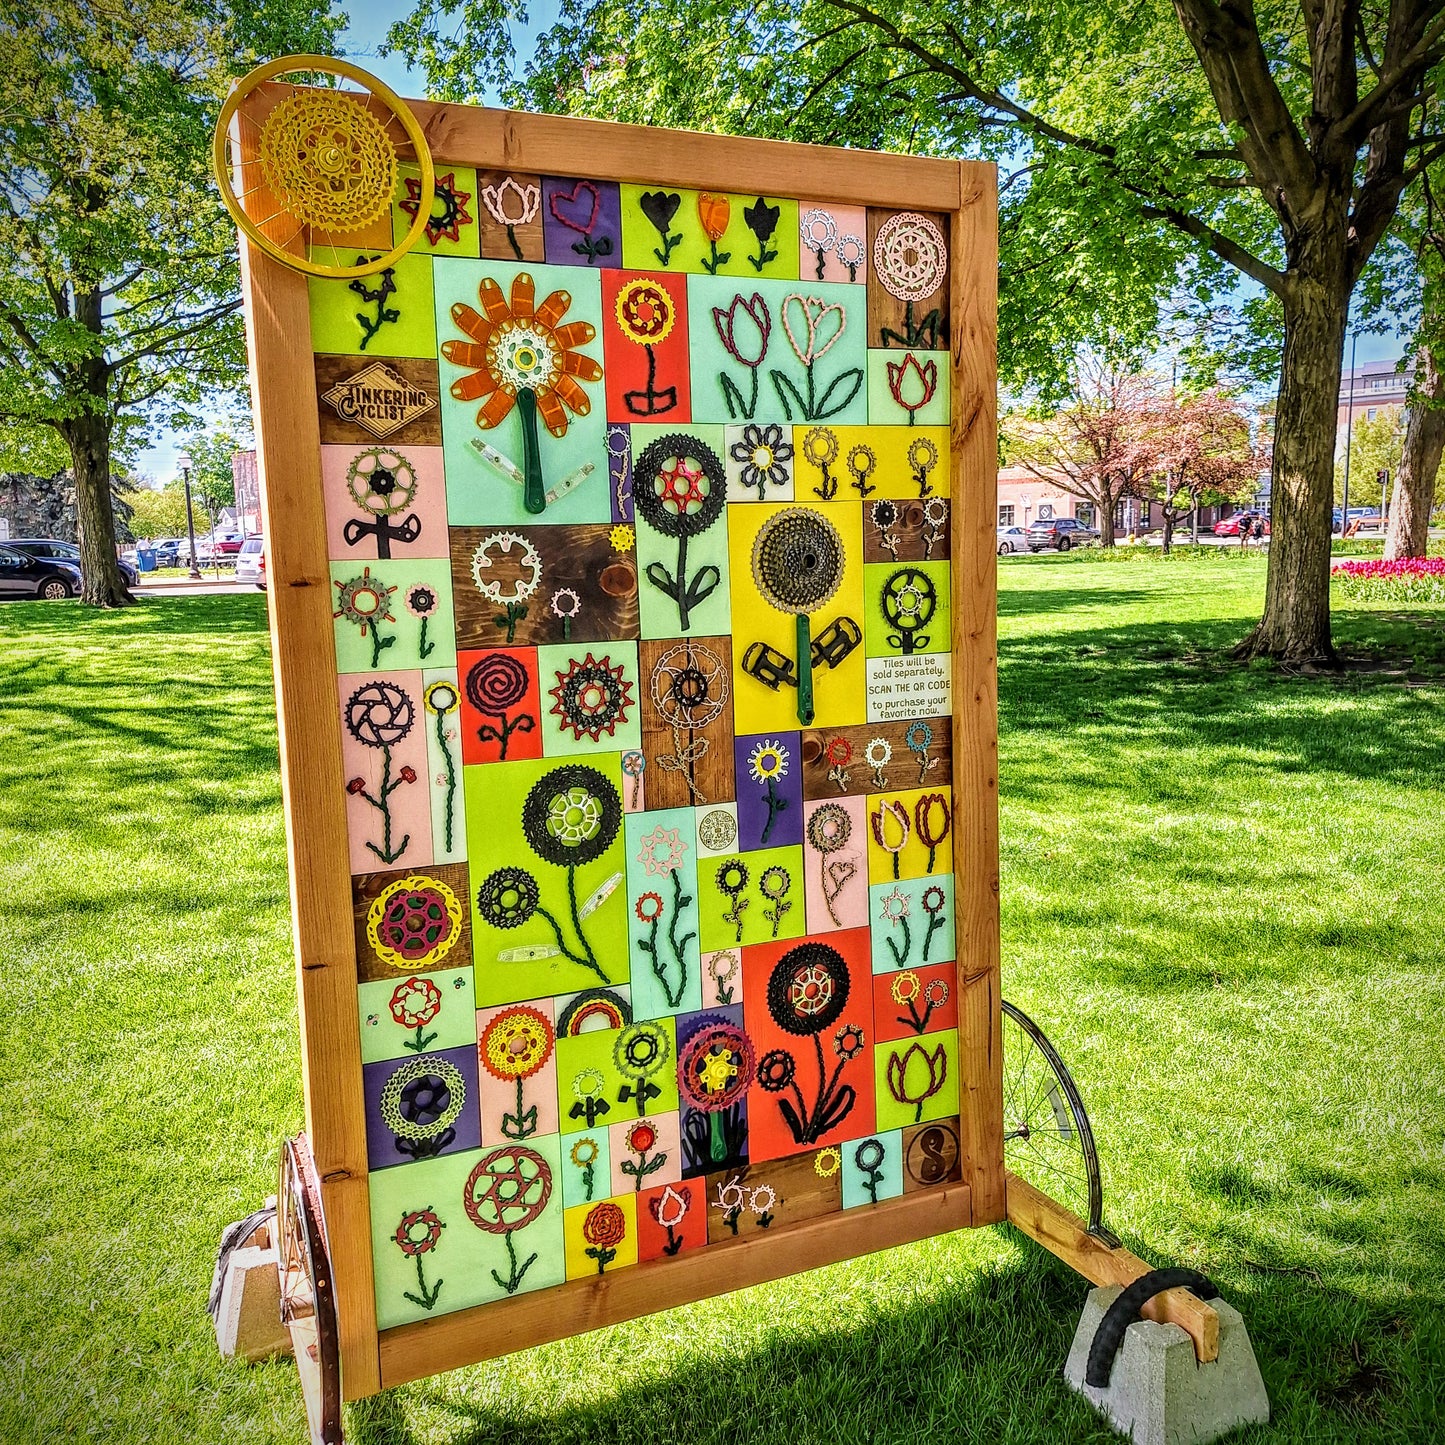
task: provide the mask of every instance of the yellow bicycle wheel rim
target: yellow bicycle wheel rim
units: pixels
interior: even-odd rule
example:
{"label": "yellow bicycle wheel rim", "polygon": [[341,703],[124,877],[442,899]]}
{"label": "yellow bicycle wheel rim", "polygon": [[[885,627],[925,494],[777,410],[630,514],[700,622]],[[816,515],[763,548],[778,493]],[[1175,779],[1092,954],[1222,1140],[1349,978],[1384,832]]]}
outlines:
{"label": "yellow bicycle wheel rim", "polygon": [[[314,55],[292,55],[278,58],[253,69],[236,83],[221,110],[213,137],[213,166],[224,204],[242,232],[254,245],[283,264],[308,275],[339,278],[368,276],[391,266],[418,242],[430,217],[435,195],[433,161],[420,126],[408,105],[376,77],[347,61]],[[269,128],[293,145],[284,159],[257,159],[258,169],[275,173],[289,167],[294,186],[283,186],[280,198],[263,181],[238,194],[235,189],[231,131],[245,100],[262,84],[296,72],[318,72],[346,79],[363,88],[366,95],[298,85],[268,118],[257,148]],[[386,133],[398,124],[421,172],[417,211],[406,235],[382,255],[347,263],[338,260],[342,251],[361,252],[375,247],[339,245],[335,238],[391,215],[393,185],[380,186],[382,174],[394,180],[398,163],[397,142]],[[258,221],[248,211],[245,200],[265,188],[278,208]],[[313,258],[311,236],[319,231],[331,238],[325,244],[334,258],[329,262]],[[330,127],[337,138],[308,153],[305,144],[319,127]],[[290,234],[278,238],[265,229],[284,217],[292,223]],[[289,248],[301,236],[307,248],[302,255]],[[373,100],[385,107],[385,120],[372,109]],[[334,104],[344,98],[345,111]]]}

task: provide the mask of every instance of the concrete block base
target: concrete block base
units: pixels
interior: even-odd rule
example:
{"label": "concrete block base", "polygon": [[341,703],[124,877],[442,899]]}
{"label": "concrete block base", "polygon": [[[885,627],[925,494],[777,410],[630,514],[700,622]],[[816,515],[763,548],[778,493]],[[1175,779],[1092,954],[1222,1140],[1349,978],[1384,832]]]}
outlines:
{"label": "concrete block base", "polygon": [[247,1246],[234,1249],[229,1257],[215,1322],[219,1350],[224,1358],[239,1358],[251,1363],[292,1352],[290,1334],[280,1321],[280,1291],[276,1249],[272,1247]]}
{"label": "concrete block base", "polygon": [[1116,1286],[1091,1289],[1064,1370],[1066,1381],[1088,1399],[1120,1432],[1131,1436],[1136,1445],[1203,1445],[1244,1424],[1269,1421],[1269,1400],[1241,1314],[1221,1300],[1210,1301],[1220,1317],[1219,1360],[1202,1365],[1197,1362],[1191,1337],[1177,1325],[1140,1321],[1127,1328],[1108,1386],[1100,1390],[1085,1384],[1088,1351],[1105,1312],[1122,1291]]}

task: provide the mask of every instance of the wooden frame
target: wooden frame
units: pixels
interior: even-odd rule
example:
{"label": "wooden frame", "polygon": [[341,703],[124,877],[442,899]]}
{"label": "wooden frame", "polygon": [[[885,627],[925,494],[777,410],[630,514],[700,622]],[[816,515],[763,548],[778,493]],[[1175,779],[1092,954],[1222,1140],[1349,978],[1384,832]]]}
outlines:
{"label": "wooden frame", "polygon": [[[270,609],[297,963],[307,1128],[319,1178],[336,1296],[344,1397],[356,1399],[403,1381],[959,1227],[996,1223],[1011,1215],[1022,1192],[1004,1173],[999,972],[995,533],[997,189],[993,165],[855,152],[415,102],[436,163],[720,190],[770,193],[781,174],[798,178],[788,189],[801,200],[930,210],[948,217],[952,258],[951,539],[956,594],[953,615],[953,844],[959,970],[962,1181],[710,1250],[685,1273],[659,1261],[378,1332],[373,1285],[361,1044],[356,1004],[357,964],[338,729],[300,727],[297,720],[334,712],[336,663],[306,279],[242,241],[243,283],[268,560]],[[255,135],[279,92],[265,85],[242,102],[240,136]],[[1079,1250],[1066,1225],[1030,1231],[1068,1258],[1058,1239]],[[243,193],[259,169],[243,138],[240,159]],[[1038,1197],[1027,1217],[1036,1222],[1055,1207]]]}

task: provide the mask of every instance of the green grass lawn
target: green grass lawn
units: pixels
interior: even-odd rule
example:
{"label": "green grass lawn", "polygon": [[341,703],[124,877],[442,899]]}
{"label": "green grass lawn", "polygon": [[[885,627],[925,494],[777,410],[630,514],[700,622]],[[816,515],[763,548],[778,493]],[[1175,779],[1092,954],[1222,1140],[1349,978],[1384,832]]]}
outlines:
{"label": "green grass lawn", "polygon": [[[1387,1442],[1435,1439],[1445,1410],[1445,1121],[1442,839],[1445,762],[1445,609],[1341,611],[1336,634],[1348,649],[1401,659],[1395,670],[1339,681],[1297,678],[1225,660],[1260,603],[1262,558],[1090,561],[1078,557],[1010,560],[1001,567],[1004,989],[1046,1028],[1076,1072],[1100,1139],[1110,1223],[1143,1256],[1203,1268],[1247,1317],[1276,1418],[1241,1440]],[[276,1143],[301,1117],[282,826],[263,598],[150,599],[122,615],[88,615],[70,603],[0,608],[0,828],[6,867],[0,1009],[5,1164],[0,1207],[0,1442],[299,1445],[305,1432],[293,1367],[221,1364],[204,1307],[218,1231],[273,1189]],[[351,1438],[363,1445],[704,1442],[1075,1442],[1113,1439],[1058,1378],[1085,1288],[1079,1278],[1006,1228],[950,1236],[403,1388],[351,1411]]]}

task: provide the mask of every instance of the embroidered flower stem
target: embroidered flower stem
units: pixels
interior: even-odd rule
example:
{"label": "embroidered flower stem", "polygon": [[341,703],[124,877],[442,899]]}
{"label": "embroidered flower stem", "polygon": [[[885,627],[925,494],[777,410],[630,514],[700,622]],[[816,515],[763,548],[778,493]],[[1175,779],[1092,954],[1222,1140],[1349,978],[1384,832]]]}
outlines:
{"label": "embroidered flower stem", "polygon": [[391,778],[391,749],[389,745],[382,745],[383,768],[379,796],[374,796],[363,786],[355,787],[356,779],[349,787],[383,815],[383,841],[381,849],[368,839],[365,846],[385,863],[395,862],[407,848],[410,836],[408,832],[394,850],[392,846],[392,821],[389,800],[391,794],[404,783],[414,781],[416,774],[410,767],[403,767],[395,780]]}
{"label": "embroidered flower stem", "polygon": [[513,251],[515,259],[519,261],[524,260],[524,253],[515,233],[515,225],[511,223],[505,223],[505,230],[508,241]]}
{"label": "embroidered flower stem", "polygon": [[490,1272],[494,1281],[510,1295],[515,1293],[531,1265],[539,1257],[535,1251],[519,1268],[515,1248],[512,1241],[513,1231],[507,1230],[504,1235],[509,1261],[509,1276],[505,1281],[495,1269]]}
{"label": "embroidered flower stem", "polygon": [[777,794],[775,777],[769,776],[766,780],[766,801],[768,812],[766,822],[761,834],[760,845],[765,847],[772,832],[777,814],[789,807],[787,800]]}
{"label": "embroidered flower stem", "polygon": [[449,853],[453,848],[454,803],[456,786],[455,763],[447,736],[446,721],[446,714],[439,710],[437,714],[436,725],[437,741],[445,762],[446,769],[445,836],[445,849]]}
{"label": "embroidered flower stem", "polygon": [[424,1024],[418,1024],[416,1028],[415,1039],[404,1041],[404,1048],[420,1053],[431,1042],[437,1037],[436,1031],[424,1035]]}
{"label": "embroidered flower stem", "polygon": [[427,634],[427,618],[420,618],[419,638],[419,656],[422,660],[429,656],[435,647],[434,643],[428,641]]}
{"label": "embroidered flower stem", "polygon": [[898,967],[902,968],[906,966],[911,950],[911,935],[908,920],[905,915],[898,920],[901,925],[903,940],[901,951],[890,934],[886,937],[886,941]]}
{"label": "embroidered flower stem", "polygon": [[403,1292],[406,1299],[429,1311],[435,1306],[443,1280],[439,1278],[432,1287],[428,1287],[424,1274],[423,1255],[419,1252],[415,1256],[419,1295],[415,1295],[408,1291]]}
{"label": "embroidered flower stem", "polygon": [[[380,273],[378,286],[374,288],[368,286],[365,279],[358,278],[350,282],[348,288],[366,302],[375,304],[376,312],[374,319],[357,312],[355,318],[363,331],[359,349],[363,351],[383,325],[399,321],[401,313],[398,308],[390,308],[385,305],[386,299],[397,292],[394,268],[388,267]],[[358,257],[358,262],[376,258]]]}
{"label": "embroidered flower stem", "polygon": [[510,736],[515,732],[530,733],[534,728],[535,720],[530,713],[519,713],[514,720],[509,720],[505,712],[493,712],[485,715],[497,718],[501,728],[496,728],[485,722],[478,730],[478,739],[483,742],[495,741],[500,744],[499,760],[506,760]]}
{"label": "embroidered flower stem", "polygon": [[595,1163],[590,1162],[582,1169],[582,1177],[584,1189],[584,1202],[592,1202],[595,1180]]}

